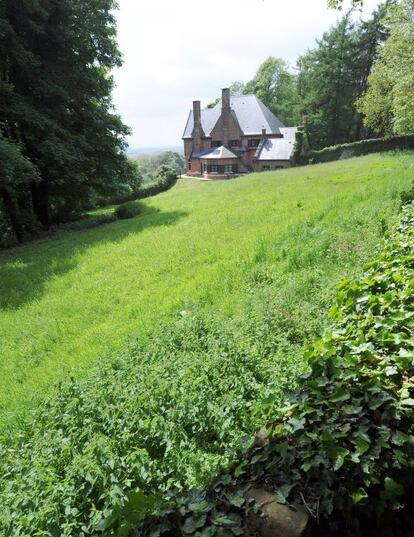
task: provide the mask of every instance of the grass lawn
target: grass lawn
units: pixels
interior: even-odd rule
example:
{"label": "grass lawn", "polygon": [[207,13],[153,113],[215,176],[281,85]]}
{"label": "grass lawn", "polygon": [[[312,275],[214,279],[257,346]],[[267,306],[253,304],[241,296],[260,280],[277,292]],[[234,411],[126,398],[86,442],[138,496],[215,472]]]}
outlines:
{"label": "grass lawn", "polygon": [[252,306],[248,283],[270,277],[273,293],[279,293],[287,307],[292,303],[303,310],[303,320],[307,322],[315,314],[306,310],[311,296],[316,297],[321,316],[337,281],[360,271],[363,264],[370,258],[382,232],[399,208],[399,194],[411,184],[414,173],[414,153],[373,155],[332,163],[251,175],[226,182],[200,182],[183,178],[172,190],[145,201],[143,214],[131,220],[119,221],[89,230],[68,233],[37,241],[0,254],[0,428],[14,428],[57,382],[70,376],[83,376],[99,358],[118,350],[127,338],[141,334],[149,336],[156,327],[195,307],[208,311],[218,310],[226,318],[233,318]]}

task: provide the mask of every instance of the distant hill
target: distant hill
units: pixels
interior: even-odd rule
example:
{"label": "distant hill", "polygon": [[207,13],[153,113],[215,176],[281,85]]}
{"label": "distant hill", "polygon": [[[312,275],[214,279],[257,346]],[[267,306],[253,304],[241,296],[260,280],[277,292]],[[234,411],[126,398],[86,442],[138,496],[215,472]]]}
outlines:
{"label": "distant hill", "polygon": [[183,155],[183,148],[180,144],[180,146],[167,146],[145,147],[138,147],[140,148],[129,147],[127,150],[127,155],[131,157],[140,155],[145,154],[157,154],[170,151],[178,153]]}

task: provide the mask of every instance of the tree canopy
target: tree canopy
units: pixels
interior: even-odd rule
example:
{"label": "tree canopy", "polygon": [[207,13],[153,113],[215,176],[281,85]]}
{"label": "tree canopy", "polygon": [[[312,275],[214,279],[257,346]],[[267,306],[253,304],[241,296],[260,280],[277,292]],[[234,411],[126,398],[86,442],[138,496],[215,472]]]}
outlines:
{"label": "tree canopy", "polygon": [[52,223],[73,218],[91,204],[95,196],[115,189],[132,171],[124,153],[126,145],[124,137],[130,131],[113,111],[111,96],[113,81],[110,73],[112,69],[121,65],[121,56],[116,43],[116,27],[112,10],[116,7],[115,0],[24,0],[20,2],[3,0],[0,9],[0,233],[14,235],[19,239],[39,226],[47,227]]}
{"label": "tree canopy", "polygon": [[369,76],[367,90],[357,104],[359,110],[364,116],[364,122],[367,127],[380,134],[414,134],[414,71],[413,67],[414,51],[414,0],[402,0],[398,4],[390,5],[385,21],[386,26],[389,32],[389,37],[382,48]]}
{"label": "tree canopy", "polygon": [[298,97],[296,80],[296,76],[291,70],[287,62],[279,58],[273,57],[269,57],[260,65],[253,79],[242,86],[238,86],[244,94],[254,93],[283,123],[289,125],[296,124],[298,120]]}
{"label": "tree canopy", "polygon": [[312,147],[317,148],[357,140],[370,134],[368,130],[363,128],[362,119],[355,106],[355,102],[365,91],[368,77],[377,55],[378,46],[387,39],[387,31],[383,23],[386,5],[380,5],[368,21],[354,22],[349,11],[339,22],[323,35],[314,48],[302,56],[298,61],[299,77],[300,114],[306,124],[306,128]]}

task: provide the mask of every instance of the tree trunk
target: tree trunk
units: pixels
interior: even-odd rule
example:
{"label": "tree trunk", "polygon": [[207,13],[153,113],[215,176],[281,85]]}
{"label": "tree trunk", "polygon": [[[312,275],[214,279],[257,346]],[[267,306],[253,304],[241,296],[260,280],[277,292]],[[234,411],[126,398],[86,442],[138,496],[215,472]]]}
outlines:
{"label": "tree trunk", "polygon": [[21,217],[19,207],[17,201],[7,188],[2,188],[0,191],[1,197],[3,204],[3,209],[7,219],[12,228],[14,233],[16,236],[19,243],[23,241],[24,232],[21,220]]}
{"label": "tree trunk", "polygon": [[49,210],[49,186],[47,181],[42,180],[38,183],[32,183],[31,188],[32,201],[34,213],[44,229],[48,229],[50,225]]}

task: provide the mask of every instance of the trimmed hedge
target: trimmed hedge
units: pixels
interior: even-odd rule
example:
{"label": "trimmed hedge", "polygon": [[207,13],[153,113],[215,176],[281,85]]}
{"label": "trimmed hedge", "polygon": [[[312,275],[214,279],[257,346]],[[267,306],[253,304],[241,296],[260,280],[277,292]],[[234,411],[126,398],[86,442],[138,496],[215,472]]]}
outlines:
{"label": "trimmed hedge", "polygon": [[373,139],[362,140],[354,142],[327,147],[321,150],[311,151],[301,158],[300,163],[304,165],[328,162],[367,154],[371,153],[380,152],[398,149],[410,149],[414,148],[414,135],[407,135],[405,136],[396,136]]}
{"label": "trimmed hedge", "polygon": [[[246,534],[246,514],[253,507],[245,502],[245,492],[252,485],[266,486],[280,503],[303,502],[315,519],[335,517],[337,535],[412,535],[414,521],[410,506],[403,510],[405,500],[412,501],[414,479],[414,202],[404,207],[400,221],[388,234],[376,259],[368,265],[362,278],[357,282],[343,281],[338,288],[336,302],[331,310],[332,326],[322,339],[309,348],[307,355],[309,369],[303,380],[302,388],[293,399],[295,403],[288,409],[282,419],[268,426],[260,441],[247,451],[245,459],[221,476],[207,489],[195,491],[186,496],[171,494],[166,505],[136,530],[133,535],[205,536]],[[133,524],[132,511],[137,516],[157,507],[156,497],[131,497],[110,528],[126,529]]]}

